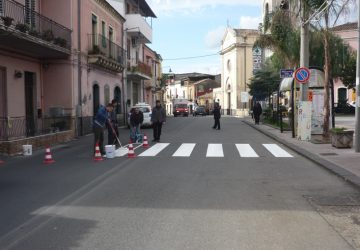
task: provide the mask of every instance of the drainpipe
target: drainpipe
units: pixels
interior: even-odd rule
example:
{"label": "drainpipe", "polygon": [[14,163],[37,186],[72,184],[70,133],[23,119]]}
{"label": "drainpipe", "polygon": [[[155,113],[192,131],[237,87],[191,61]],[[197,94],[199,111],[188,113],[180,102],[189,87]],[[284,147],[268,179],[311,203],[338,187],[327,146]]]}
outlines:
{"label": "drainpipe", "polygon": [[78,73],[78,108],[76,114],[79,121],[79,128],[78,135],[82,136],[83,132],[83,128],[82,113],[82,80],[81,55],[81,0],[78,0],[78,11],[77,15],[78,27]]}

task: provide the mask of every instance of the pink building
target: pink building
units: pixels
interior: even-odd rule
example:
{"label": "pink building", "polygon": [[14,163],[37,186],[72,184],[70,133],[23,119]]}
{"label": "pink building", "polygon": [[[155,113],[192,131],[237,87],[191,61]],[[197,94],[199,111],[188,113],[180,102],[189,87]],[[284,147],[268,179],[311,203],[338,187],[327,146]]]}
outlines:
{"label": "pink building", "polygon": [[39,0],[0,0],[0,153],[12,154],[21,151],[23,144],[32,144],[34,148],[71,139],[75,136],[91,132],[91,120],[99,105],[108,103],[114,98],[118,100],[118,111],[120,120],[123,103],[123,79],[122,74],[125,64],[124,60],[125,52],[123,48],[123,27],[125,20],[117,11],[104,0],[53,1]]}
{"label": "pink building", "polygon": [[[357,51],[358,43],[358,39],[357,30],[358,26],[357,22],[352,22],[354,23],[348,23],[334,27],[332,30],[335,34],[342,38],[354,51]],[[356,94],[354,89],[348,89],[345,87],[340,79],[334,79],[334,99],[336,103],[340,100],[342,100],[346,99],[349,103],[357,101],[356,100]]]}

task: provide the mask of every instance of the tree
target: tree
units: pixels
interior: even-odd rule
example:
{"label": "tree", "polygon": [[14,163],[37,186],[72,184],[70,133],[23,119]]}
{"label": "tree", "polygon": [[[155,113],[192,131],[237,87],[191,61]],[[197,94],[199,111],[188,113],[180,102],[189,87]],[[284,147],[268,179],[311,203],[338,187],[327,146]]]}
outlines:
{"label": "tree", "polygon": [[345,11],[348,4],[349,4],[350,0],[333,0],[329,2],[326,0],[304,0],[311,9],[310,11],[313,13],[313,16],[318,18],[321,17],[320,21],[317,23],[319,27],[323,37],[324,45],[324,66],[325,80],[324,87],[325,91],[324,100],[324,108],[325,112],[324,119],[323,134],[325,137],[329,137],[329,129],[330,111],[329,100],[330,96],[329,89],[329,84],[331,76],[331,70],[330,41],[331,31],[329,30],[330,24],[330,19],[334,19],[334,26],[341,14],[341,13]]}

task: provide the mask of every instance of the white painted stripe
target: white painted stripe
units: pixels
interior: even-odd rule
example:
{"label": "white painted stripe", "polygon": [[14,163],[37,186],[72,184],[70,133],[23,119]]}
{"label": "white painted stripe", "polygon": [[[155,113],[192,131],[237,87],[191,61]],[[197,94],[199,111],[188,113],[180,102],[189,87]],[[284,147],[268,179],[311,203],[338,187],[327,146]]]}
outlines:
{"label": "white painted stripe", "polygon": [[191,154],[196,144],[194,143],[183,143],[173,155],[173,157],[189,157]]}
{"label": "white painted stripe", "polygon": [[224,157],[223,149],[222,144],[208,144],[207,152],[206,157]]}
{"label": "white painted stripe", "polygon": [[260,157],[257,154],[249,144],[236,144],[237,150],[238,150],[241,157]]}
{"label": "white painted stripe", "polygon": [[272,154],[276,157],[293,157],[293,156],[281,148],[276,144],[263,144],[264,147]]}
{"label": "white painted stripe", "polygon": [[155,156],[159,153],[169,145],[169,143],[158,143],[156,144],[150,148],[139,155],[140,157],[147,156]]}

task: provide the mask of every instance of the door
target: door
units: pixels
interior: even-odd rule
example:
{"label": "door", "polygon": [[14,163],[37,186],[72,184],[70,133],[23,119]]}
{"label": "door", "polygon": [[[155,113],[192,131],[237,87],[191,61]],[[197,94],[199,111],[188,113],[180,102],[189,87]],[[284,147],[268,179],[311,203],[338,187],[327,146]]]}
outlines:
{"label": "door", "polygon": [[6,127],[7,105],[6,96],[7,98],[6,91],[6,69],[2,67],[0,67],[0,140],[5,138],[6,134]]}
{"label": "door", "polygon": [[36,88],[35,73],[29,72],[25,72],[25,103],[26,133],[27,136],[34,136],[36,131],[35,113],[36,107]]}
{"label": "door", "polygon": [[118,87],[115,87],[114,92],[114,98],[116,101],[116,105],[115,110],[116,114],[120,114],[121,112],[121,92],[120,87],[116,86]]}
{"label": "door", "polygon": [[230,115],[231,113],[231,93],[228,93],[228,104],[227,115]]}
{"label": "door", "polygon": [[95,84],[93,86],[93,116],[95,117],[100,106],[100,100],[99,85]]}

